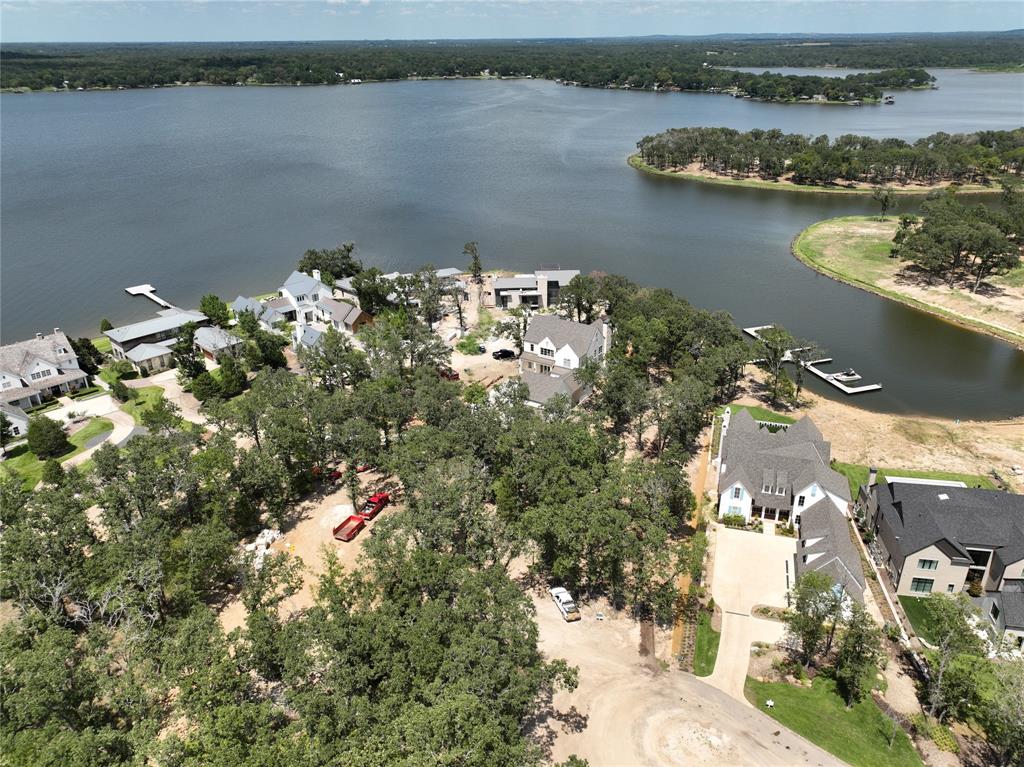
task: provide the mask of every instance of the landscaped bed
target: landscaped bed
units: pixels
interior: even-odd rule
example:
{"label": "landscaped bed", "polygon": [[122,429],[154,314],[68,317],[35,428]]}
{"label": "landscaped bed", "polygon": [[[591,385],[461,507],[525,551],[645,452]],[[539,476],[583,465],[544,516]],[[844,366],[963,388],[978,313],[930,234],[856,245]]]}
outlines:
{"label": "landscaped bed", "polygon": [[[909,767],[921,765],[922,761],[907,734],[897,727],[890,747],[893,725],[870,698],[866,698],[849,709],[837,692],[835,682],[824,675],[818,675],[810,688],[796,686],[783,682],[761,682],[748,677],[745,689],[746,697],[756,708],[854,767]],[[770,698],[775,704],[768,709],[765,703]]]}

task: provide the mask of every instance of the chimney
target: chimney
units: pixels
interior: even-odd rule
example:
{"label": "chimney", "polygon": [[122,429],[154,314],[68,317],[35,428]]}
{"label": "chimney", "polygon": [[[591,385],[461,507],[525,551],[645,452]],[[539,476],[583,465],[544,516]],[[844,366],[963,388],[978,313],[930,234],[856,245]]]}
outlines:
{"label": "chimney", "polygon": [[869,489],[873,487],[877,484],[877,475],[878,471],[876,467],[872,466],[869,470],[868,481],[867,485]]}
{"label": "chimney", "polygon": [[312,276],[317,282],[321,281],[321,271],[318,269],[313,269],[312,272]]}

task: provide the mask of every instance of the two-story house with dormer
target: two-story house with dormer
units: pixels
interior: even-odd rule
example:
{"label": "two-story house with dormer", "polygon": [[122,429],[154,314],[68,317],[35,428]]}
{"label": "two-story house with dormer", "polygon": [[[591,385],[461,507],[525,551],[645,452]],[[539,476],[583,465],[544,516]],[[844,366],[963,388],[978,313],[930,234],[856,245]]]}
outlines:
{"label": "two-story house with dormer", "polygon": [[845,478],[830,467],[830,444],[807,416],[787,427],[770,426],[758,423],[746,409],[737,409],[724,421],[721,462],[719,474],[719,517],[726,515],[742,515],[746,520],[757,519],[798,523],[802,512],[820,502],[828,503],[845,516],[850,503],[849,484]]}
{"label": "two-story house with dormer", "polygon": [[78,359],[67,336],[56,327],[51,334],[37,333],[34,338],[0,347],[0,401],[17,408],[29,408],[41,404],[43,400],[88,386],[88,375],[80,369]]}
{"label": "two-story house with dormer", "polygon": [[298,271],[293,271],[286,280],[279,290],[280,298],[267,304],[271,308],[282,314],[287,321],[303,325],[316,321],[318,317],[318,304],[322,298],[333,298],[333,289],[321,281],[321,274],[319,270],[313,270],[311,275]]}
{"label": "two-story house with dormer", "polygon": [[519,362],[520,376],[529,389],[528,403],[539,407],[558,394],[565,394],[574,405],[589,396],[589,389],[578,380],[574,372],[588,359],[603,360],[609,348],[610,329],[604,322],[598,321],[588,325],[571,321],[552,315],[536,315],[531,318],[523,340],[523,350]]}

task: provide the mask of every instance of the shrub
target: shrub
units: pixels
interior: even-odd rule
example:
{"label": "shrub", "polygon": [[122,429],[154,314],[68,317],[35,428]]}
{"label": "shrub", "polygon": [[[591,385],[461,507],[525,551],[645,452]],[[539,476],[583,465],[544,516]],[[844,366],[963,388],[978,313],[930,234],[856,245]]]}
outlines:
{"label": "shrub", "polygon": [[49,458],[44,464],[41,478],[44,483],[58,486],[62,484],[65,477],[64,470],[60,462],[55,458]]}
{"label": "shrub", "polygon": [[111,393],[113,397],[122,403],[126,403],[134,399],[138,396],[137,392],[124,384],[120,379],[116,379],[110,387]]}
{"label": "shrub", "polygon": [[100,323],[100,331],[103,332],[110,330],[114,327],[111,322],[107,318],[103,318]]}
{"label": "shrub", "polygon": [[209,371],[205,371],[193,379],[192,384],[192,393],[199,401],[205,402],[211,399],[222,397],[223,392],[220,383],[211,375]]}
{"label": "shrub", "polygon": [[27,442],[29,450],[41,459],[62,455],[70,451],[72,447],[61,425],[45,416],[33,416],[29,421]]}
{"label": "shrub", "polygon": [[744,516],[739,514],[726,514],[721,517],[720,522],[728,527],[737,528],[745,527],[746,520]]}

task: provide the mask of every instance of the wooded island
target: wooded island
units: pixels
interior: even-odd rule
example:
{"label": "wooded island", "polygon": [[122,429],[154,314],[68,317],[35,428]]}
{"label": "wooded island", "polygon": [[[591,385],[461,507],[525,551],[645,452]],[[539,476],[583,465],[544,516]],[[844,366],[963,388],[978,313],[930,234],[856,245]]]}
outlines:
{"label": "wooded island", "polygon": [[911,143],[895,138],[878,139],[848,134],[832,139],[825,135],[815,137],[785,133],[777,129],[742,132],[728,128],[687,127],[671,129],[638,141],[634,167],[699,179],[733,179],[767,182],[767,186],[786,181],[788,185],[870,192],[872,186],[891,184],[919,193],[933,187],[955,184],[1000,190],[994,182],[1005,176],[1019,176],[1024,168],[1024,128],[1007,131],[983,131],[967,134],[937,133]]}

